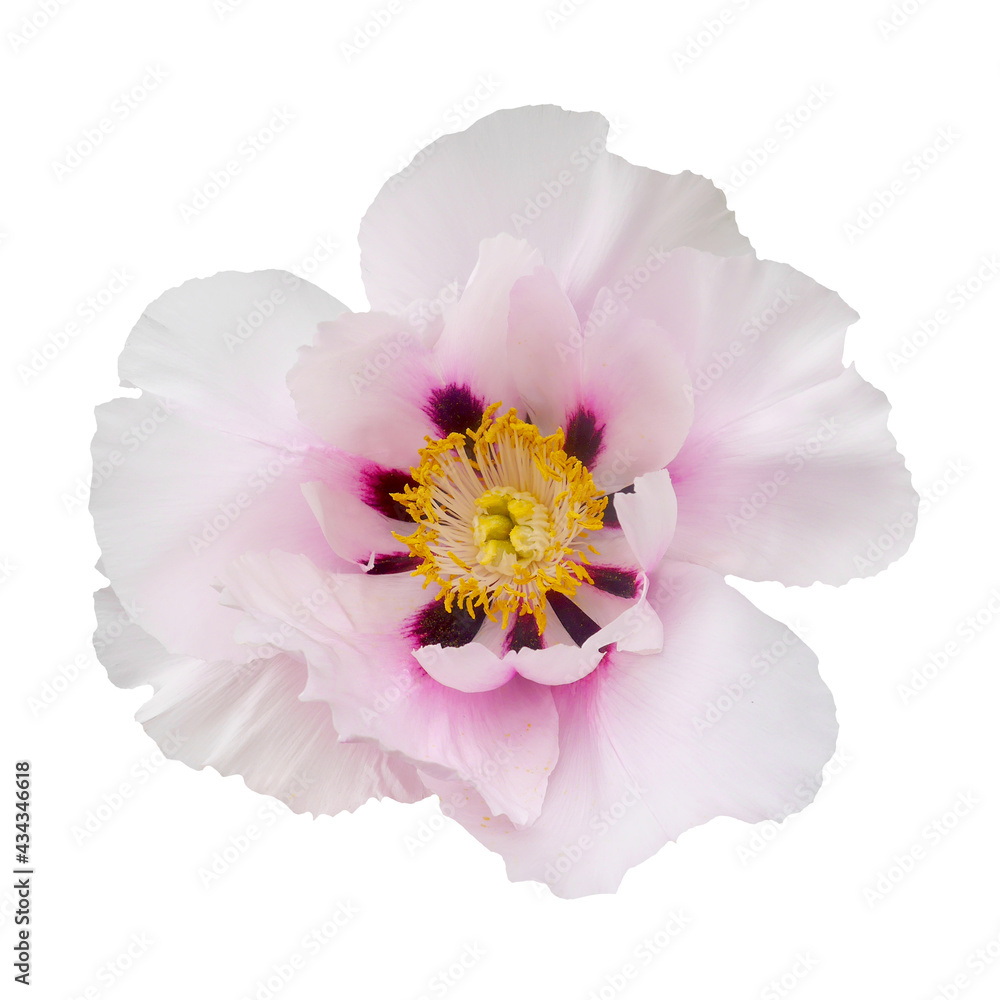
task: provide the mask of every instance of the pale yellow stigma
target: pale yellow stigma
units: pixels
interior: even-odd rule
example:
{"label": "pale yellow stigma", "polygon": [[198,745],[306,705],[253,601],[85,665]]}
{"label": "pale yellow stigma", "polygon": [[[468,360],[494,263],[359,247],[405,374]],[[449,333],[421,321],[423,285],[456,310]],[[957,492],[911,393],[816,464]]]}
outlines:
{"label": "pale yellow stigma", "polygon": [[479,547],[478,563],[495,568],[505,575],[514,576],[516,571],[527,568],[528,564],[541,557],[549,546],[551,539],[550,521],[546,508],[534,497],[508,488],[489,490],[476,500],[476,507],[483,512],[475,516],[473,523],[473,539]]}
{"label": "pale yellow stigma", "polygon": [[550,589],[571,597],[582,582],[593,582],[586,568],[589,532],[600,530],[607,502],[580,461],[565,454],[563,430],[544,437],[535,426],[518,418],[514,409],[496,419],[499,403],[488,408],[478,429],[432,441],[420,452],[421,466],[410,470],[417,485],[392,496],[403,504],[418,527],[412,535],[393,534],[422,560],[414,575],[425,575],[425,587],[434,582],[449,611],[456,605],[474,617],[476,607],[506,628],[510,615],[534,614],[540,630],[545,630],[545,595]]}

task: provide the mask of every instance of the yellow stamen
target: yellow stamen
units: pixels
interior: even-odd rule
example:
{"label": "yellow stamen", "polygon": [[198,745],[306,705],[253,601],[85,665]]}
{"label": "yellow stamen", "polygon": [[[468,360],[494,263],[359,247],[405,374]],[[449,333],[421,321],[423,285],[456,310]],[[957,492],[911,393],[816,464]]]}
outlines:
{"label": "yellow stamen", "polygon": [[421,464],[411,470],[416,485],[391,496],[404,506],[418,527],[411,535],[394,534],[421,562],[412,573],[438,585],[447,610],[457,606],[475,617],[474,607],[482,607],[489,619],[507,624],[510,615],[534,614],[540,630],[545,628],[545,595],[550,589],[572,597],[582,582],[591,582],[584,547],[596,551],[584,541],[590,531],[600,530],[607,502],[580,461],[565,454],[563,430],[543,436],[536,426],[518,418],[515,409],[497,417],[499,402],[488,407],[478,429],[428,442],[420,452]]}

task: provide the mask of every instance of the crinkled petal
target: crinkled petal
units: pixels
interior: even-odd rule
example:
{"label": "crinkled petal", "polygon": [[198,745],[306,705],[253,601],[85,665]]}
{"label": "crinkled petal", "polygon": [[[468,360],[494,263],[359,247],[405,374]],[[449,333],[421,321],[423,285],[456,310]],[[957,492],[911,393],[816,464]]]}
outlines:
{"label": "crinkled petal", "polygon": [[303,495],[318,523],[326,540],[334,552],[344,560],[367,566],[373,554],[393,554],[405,552],[405,546],[393,537],[392,532],[401,529],[402,523],[390,519],[372,508],[353,493],[328,486],[321,482],[310,482],[302,485]]}
{"label": "crinkled petal", "polygon": [[414,657],[433,679],[446,686],[462,692],[473,693],[493,690],[507,683],[516,673],[513,662],[498,655],[476,640],[459,647],[443,647],[439,644],[425,646],[415,651]]}
{"label": "crinkled petal", "polygon": [[567,450],[586,464],[599,488],[610,493],[628,485],[645,473],[661,469],[677,454],[692,422],[692,394],[686,366],[664,331],[653,322],[626,309],[605,291],[598,296],[593,313],[582,326],[571,319],[572,307],[551,271],[543,268],[518,282],[512,293],[508,346],[511,368],[528,411],[542,430],[549,433],[560,427],[566,432]]}
{"label": "crinkled petal", "polygon": [[417,801],[428,794],[412,765],[384,753],[375,745],[339,742],[328,707],[298,700],[306,679],[306,666],[282,652],[243,664],[222,661],[208,662],[168,652],[134,622],[110,587],[96,594],[98,627],[94,645],[113,682],[123,688],[152,684],[155,693],[136,716],[167,756],[199,769],[209,765],[223,775],[241,775],[250,789],[281,799],[295,811],[332,814],[356,808],[371,798],[387,796],[405,802]]}
{"label": "crinkled petal", "polygon": [[388,466],[408,467],[417,462],[417,453],[433,430],[425,409],[427,398],[439,381],[429,367],[429,354],[406,319],[382,313],[345,314],[319,328],[314,345],[301,348],[298,361],[288,374],[287,383],[300,418],[333,447]]}
{"label": "crinkled petal", "polygon": [[[686,359],[695,398],[693,425],[681,451],[669,465],[678,502],[678,521],[670,555],[752,579],[807,585],[815,581],[836,584],[877,571],[906,550],[915,525],[915,497],[908,474],[887,426],[888,406],[883,395],[842,364],[845,332],[858,315],[835,294],[787,265],[745,257],[723,258],[689,249],[672,252],[660,270],[630,299],[630,306],[663,326]],[[892,550],[868,559],[869,547],[888,531]]]}
{"label": "crinkled petal", "polygon": [[511,290],[517,280],[533,271],[541,262],[541,256],[525,241],[501,235],[482,242],[475,267],[457,304],[445,312],[443,331],[433,347],[433,357],[445,383],[469,386],[473,393],[486,403],[502,402],[504,411],[520,403],[516,385],[509,368],[506,345]]}
{"label": "crinkled petal", "polygon": [[637,600],[628,603],[599,594],[592,588],[582,588],[573,599],[586,610],[594,612],[595,620],[606,617],[595,610],[594,603],[595,598],[617,610],[617,615],[579,646],[571,643],[551,644],[540,650],[524,648],[510,655],[519,674],[524,677],[547,685],[567,685],[586,677],[604,661],[612,644],[619,650],[645,654],[657,652],[662,649],[664,638],[662,622],[647,600],[648,580],[644,575],[641,582],[641,591]]}
{"label": "crinkled petal", "polygon": [[666,560],[655,574],[651,589],[666,635],[662,653],[647,656],[617,652],[580,683],[552,689],[559,709],[560,759],[551,776],[542,813],[533,825],[517,830],[500,816],[484,821],[483,801],[470,789],[429,776],[424,781],[456,810],[454,816],[487,846],[504,856],[510,878],[546,881],[557,895],[569,897],[615,890],[625,872],[692,827],[724,814],[749,822],[781,818],[806,806],[819,786],[822,769],[834,750],[837,728],[832,697],[817,672],[815,655],[784,626],[764,615],[712,571]]}
{"label": "crinkled petal", "polygon": [[619,495],[616,499],[616,509],[622,530],[640,566],[647,571],[655,568],[666,553],[674,534],[677,518],[677,501],[668,470],[664,469],[641,476],[635,480],[633,493]]}
{"label": "crinkled petal", "polygon": [[705,178],[687,172],[671,176],[631,164],[605,150],[609,124],[600,114],[570,112],[554,106],[532,106],[499,111],[480,120],[461,133],[443,136],[420,153],[417,161],[384,185],[363,220],[359,235],[363,276],[372,308],[399,312],[416,299],[434,300],[449,284],[464,282],[475,264],[480,241],[504,232],[537,246],[576,305],[587,310],[600,287],[641,275],[640,269],[677,246],[694,246],[721,254],[749,252],[750,246],[737,229],[722,192]]}
{"label": "crinkled petal", "polygon": [[414,654],[419,663],[440,683],[464,692],[495,690],[508,682],[516,673],[527,680],[546,685],[562,685],[572,683],[587,675],[599,665],[612,645],[619,649],[643,653],[655,652],[662,648],[663,638],[662,623],[645,598],[649,580],[642,575],[635,599],[625,600],[600,592],[595,588],[584,584],[571,599],[590,614],[598,628],[582,645],[577,645],[557,625],[558,619],[550,612],[544,636],[546,645],[539,650],[527,646],[512,651],[484,644],[480,639],[460,647],[425,646]]}
{"label": "crinkled petal", "polygon": [[410,635],[409,622],[430,600],[417,581],[405,574],[394,576],[323,574],[303,557],[273,551],[269,556],[249,554],[234,562],[226,576],[225,599],[253,616],[239,634],[251,645],[267,641],[304,655],[310,671],[304,698],[329,703],[341,739],[374,741],[429,771],[470,781],[498,813],[504,813],[516,824],[531,822],[539,813],[549,771],[555,764],[557,752],[556,713],[550,690],[517,677],[496,691],[468,693],[451,689],[433,679],[416,661],[411,652],[419,645]]}
{"label": "crinkled petal", "polygon": [[122,600],[139,607],[139,624],[171,651],[207,660],[245,660],[248,652],[231,638],[240,614],[219,605],[214,584],[226,565],[245,550],[274,544],[293,552],[308,552],[321,566],[346,566],[333,554],[301,493],[301,484],[316,477],[312,449],[298,445],[286,448],[195,422],[192,411],[166,410],[156,396],[147,393],[138,398],[120,398],[98,407],[93,452],[96,477],[90,500],[104,571]]}
{"label": "crinkled petal", "polygon": [[805,586],[817,581],[836,585],[878,572],[905,552],[915,532],[918,497],[912,487],[911,478],[887,428],[889,405],[884,394],[862,379],[852,367],[836,377],[729,424],[723,433],[689,442],[671,466],[678,500],[678,522],[670,554],[750,579]]}
{"label": "crinkled petal", "polygon": [[750,256],[722,257],[683,247],[666,256],[661,268],[629,298],[629,308],[660,325],[687,364],[695,400],[691,437],[701,437],[724,428],[732,421],[841,374],[846,329],[858,316],[838,295],[787,265]]}
{"label": "crinkled petal", "polygon": [[122,385],[145,389],[189,414],[193,421],[281,446],[299,439],[302,432],[285,385],[285,375],[295,362],[298,347],[311,343],[318,325],[339,316],[346,307],[319,288],[289,272],[273,271],[245,272],[222,272],[207,278],[190,280],[168,291],[149,305],[129,336],[118,364]]}

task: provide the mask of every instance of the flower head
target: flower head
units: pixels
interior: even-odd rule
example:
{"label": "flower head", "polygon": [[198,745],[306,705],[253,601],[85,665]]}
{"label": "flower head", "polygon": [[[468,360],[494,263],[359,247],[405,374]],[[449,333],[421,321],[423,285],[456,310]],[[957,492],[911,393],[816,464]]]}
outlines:
{"label": "flower head", "polygon": [[[886,426],[886,398],[841,363],[845,329],[857,317],[837,296],[786,265],[756,259],[712,183],[690,174],[667,176],[629,164],[604,149],[605,120],[548,107],[502,111],[436,143],[433,156],[384,187],[361,225],[362,268],[373,312],[353,313],[307,282],[282,272],[230,273],[188,283],[153,302],[129,338],[121,362],[122,381],[143,391],[100,407],[94,456],[104,461],[127,427],[170,404],[165,419],[91,499],[109,587],[97,595],[100,621],[121,618],[123,605],[142,609],[102,657],[117,684],[155,686],[141,720],[162,743],[173,727],[193,735],[164,752],[244,778],[250,786],[314,813],[352,809],[374,795],[412,801],[438,793],[470,833],[505,857],[511,877],[543,880],[563,896],[614,890],[626,870],[690,827],[724,814],[755,822],[805,805],[837,738],[833,702],[804,643],[725,584],[724,574],[802,585],[874,573],[904,550],[912,532],[914,491]],[[865,559],[867,541],[890,519],[904,526],[881,563]],[[563,172],[574,178],[554,197],[546,183]]]}

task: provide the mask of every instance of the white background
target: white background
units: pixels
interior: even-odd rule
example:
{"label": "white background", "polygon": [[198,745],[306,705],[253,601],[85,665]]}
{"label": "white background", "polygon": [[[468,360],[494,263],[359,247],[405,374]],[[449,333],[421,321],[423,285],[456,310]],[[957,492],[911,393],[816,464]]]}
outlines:
{"label": "white background", "polygon": [[[3,767],[12,793],[15,758],[34,764],[34,995],[46,998],[456,997],[909,998],[994,997],[1000,989],[1000,840],[997,509],[999,279],[983,261],[1000,252],[997,187],[998,8],[987,0],[908,0],[892,25],[893,0],[764,0],[692,3],[394,0],[383,27],[370,19],[388,0],[68,1],[47,21],[41,4],[7,0],[0,15],[2,337],[3,517]],[[149,692],[116,690],[94,658],[92,591],[102,585],[86,500],[94,405],[117,394],[116,355],[145,304],[185,279],[226,269],[291,268],[361,310],[357,224],[381,183],[426,142],[497,108],[545,102],[602,111],[621,128],[610,147],[635,162],[669,172],[690,168],[731,187],[730,203],[760,256],[788,262],[841,294],[863,317],[849,332],[846,359],[891,397],[891,426],[926,502],[911,552],[881,575],[837,589],[737,584],[767,612],[789,623],[817,652],[842,724],[838,755],[816,803],[778,827],[720,819],[689,833],[628,875],[617,894],[567,902],[532,884],[508,884],[501,863],[427,801],[411,807],[385,800],[332,819],[292,816],[234,779],[164,761],[132,716]],[[178,208],[280,109],[295,118],[203,213],[185,223]],[[75,320],[77,332],[35,378],[23,379],[18,368]],[[6,876],[0,888],[4,980],[11,976],[12,896]],[[114,127],[69,171],[55,168],[103,117]],[[896,182],[895,202],[862,228],[859,213]],[[203,877],[217,855],[237,856],[232,844],[250,846],[212,883]],[[164,77],[124,115],[119,95]],[[899,686],[936,673],[916,696],[906,697]],[[89,323],[86,300],[115,287]],[[374,36],[362,50],[351,41],[367,20]],[[303,966],[286,982],[278,974],[297,954]],[[357,912],[338,929],[332,920],[341,904]],[[663,946],[673,913],[683,927]],[[920,330],[941,309],[936,336]],[[447,971],[465,953],[461,978]]]}

